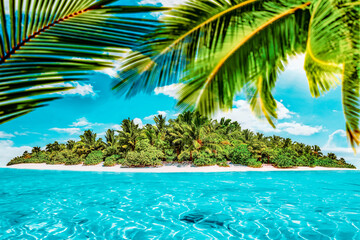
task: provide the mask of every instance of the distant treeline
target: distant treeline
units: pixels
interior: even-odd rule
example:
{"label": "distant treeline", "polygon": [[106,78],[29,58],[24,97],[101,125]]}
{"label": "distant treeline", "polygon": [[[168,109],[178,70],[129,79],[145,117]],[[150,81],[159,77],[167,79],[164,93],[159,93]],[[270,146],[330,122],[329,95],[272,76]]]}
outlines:
{"label": "distant treeline", "polygon": [[90,130],[86,130],[80,137],[80,141],[69,140],[66,144],[60,144],[56,142],[48,144],[44,151],[39,147],[34,147],[30,153],[25,151],[23,155],[11,160],[8,165],[24,163],[39,163],[76,165],[80,164],[89,165],[96,165],[104,162],[104,166],[111,166],[120,165],[130,167],[138,167],[159,166],[167,162],[191,163],[196,166],[205,166],[218,165],[226,168],[230,163],[259,168],[265,163],[271,164],[279,168],[287,168],[299,166],[316,166],[350,168],[356,168],[352,165],[347,163],[343,158],[338,159],[335,153],[323,154],[319,146],[310,146],[302,143],[294,142],[289,138],[284,138],[277,136],[265,136],[261,133],[255,133],[247,129],[242,129],[239,123],[224,118],[219,121],[210,119],[197,113],[186,112],[173,119],[167,121],[165,116],[159,115],[154,117],[155,125],[148,124],[141,128],[132,120],[128,119],[122,120],[121,130],[106,130],[105,141],[101,138],[97,138],[97,134]]}

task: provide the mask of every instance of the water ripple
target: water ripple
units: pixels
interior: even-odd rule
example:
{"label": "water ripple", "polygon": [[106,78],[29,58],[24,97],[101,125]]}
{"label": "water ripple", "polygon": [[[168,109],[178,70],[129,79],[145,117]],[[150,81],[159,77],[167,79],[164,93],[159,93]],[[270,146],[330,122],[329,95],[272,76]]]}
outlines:
{"label": "water ripple", "polygon": [[236,173],[224,173],[202,174],[198,173],[170,174],[145,174],[89,173],[13,170],[0,170],[0,239],[163,239],[302,239],[360,239],[360,207],[359,188],[360,172],[320,172],[312,173],[308,172]]}

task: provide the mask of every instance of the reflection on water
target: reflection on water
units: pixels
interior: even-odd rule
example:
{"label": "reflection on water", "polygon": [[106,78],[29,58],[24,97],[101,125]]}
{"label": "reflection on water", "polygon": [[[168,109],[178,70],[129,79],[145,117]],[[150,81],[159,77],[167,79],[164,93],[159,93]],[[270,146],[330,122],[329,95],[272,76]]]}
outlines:
{"label": "reflection on water", "polygon": [[360,172],[355,171],[323,172],[258,172],[236,173],[168,173],[160,174],[138,173],[102,173],[47,171],[0,169],[0,239],[160,239],[360,239]]}

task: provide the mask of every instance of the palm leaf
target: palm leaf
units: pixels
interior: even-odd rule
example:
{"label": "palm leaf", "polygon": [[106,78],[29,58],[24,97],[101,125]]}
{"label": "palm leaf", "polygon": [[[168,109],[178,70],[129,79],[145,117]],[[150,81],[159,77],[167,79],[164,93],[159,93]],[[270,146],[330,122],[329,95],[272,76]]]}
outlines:
{"label": "palm leaf", "polygon": [[124,59],[120,72],[120,82],[115,85],[113,89],[126,92],[129,97],[140,91],[151,92],[155,87],[167,85],[177,81],[185,77],[184,69],[189,69],[195,66],[196,60],[213,55],[224,42],[225,37],[228,33],[234,36],[239,29],[234,27],[239,24],[250,24],[254,20],[254,16],[248,16],[248,13],[260,9],[264,0],[239,0],[235,1],[221,0],[189,0],[182,5],[167,13],[161,20],[163,23],[154,32],[146,37],[145,42],[141,47],[135,48],[133,52]]}
{"label": "palm leaf", "polygon": [[284,69],[284,65],[288,57],[304,51],[306,43],[306,32],[307,21],[309,14],[307,9],[308,3],[298,5],[280,4],[266,4],[268,11],[262,14],[262,17],[253,23],[253,27],[244,29],[244,35],[229,48],[223,48],[216,57],[210,61],[206,60],[200,65],[187,85],[182,89],[179,104],[186,108],[193,106],[203,114],[209,115],[220,109],[227,110],[232,108],[234,98],[244,87],[246,90],[246,94],[249,99],[251,106],[257,115],[263,114],[274,127],[272,119],[277,118],[276,109],[276,103],[271,93],[277,79],[277,74]]}
{"label": "palm leaf", "polygon": [[0,0],[0,120],[0,124],[30,112],[39,107],[43,106],[45,102],[56,99],[42,96],[51,93],[68,90],[66,87],[58,87],[52,84],[73,81],[87,80],[92,71],[101,70],[114,67],[114,63],[123,57],[124,53],[130,48],[135,48],[136,42],[155,29],[156,21],[142,19],[128,14],[164,10],[163,8],[151,7],[131,7],[114,5],[115,0],[79,0],[75,1],[69,0]]}
{"label": "palm leaf", "polygon": [[360,131],[359,127],[360,109],[360,79],[359,70],[360,48],[360,24],[359,26],[360,11],[359,2],[355,2],[348,0],[339,0],[321,1],[317,0],[313,4],[306,55],[305,68],[309,82],[311,92],[313,96],[318,97],[324,92],[340,84],[340,79],[342,79],[342,98],[347,132],[350,142],[355,150],[355,145],[360,145]]}

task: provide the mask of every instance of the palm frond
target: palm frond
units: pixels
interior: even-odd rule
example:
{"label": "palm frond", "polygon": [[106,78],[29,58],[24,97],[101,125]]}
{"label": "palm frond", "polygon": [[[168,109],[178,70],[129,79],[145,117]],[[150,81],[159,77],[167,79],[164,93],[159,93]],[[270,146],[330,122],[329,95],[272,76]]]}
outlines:
{"label": "palm frond", "polygon": [[342,72],[342,67],[344,59],[344,54],[349,53],[349,45],[346,43],[347,39],[346,28],[344,28],[344,23],[338,19],[343,18],[345,13],[341,7],[336,3],[340,2],[336,0],[324,1],[317,0],[313,2],[311,9],[312,14],[309,25],[308,41],[307,44],[305,62],[305,66],[311,94],[315,97],[319,97],[323,93],[335,87],[341,83],[338,79]]}
{"label": "palm frond", "polygon": [[236,35],[235,33],[239,28],[232,27],[238,24],[250,24],[254,20],[252,16],[248,16],[249,12],[257,10],[261,8],[263,0],[238,0],[234,1],[222,0],[190,0],[170,11],[161,19],[162,23],[153,34],[147,36],[145,43],[124,59],[120,72],[120,80],[114,87],[115,90],[126,92],[128,96],[132,96],[138,92],[144,91],[151,92],[155,87],[167,85],[177,81],[185,77],[184,70],[195,66],[196,60],[207,56],[211,56],[224,42],[225,36],[229,33]]}
{"label": "palm frond", "polygon": [[360,109],[360,76],[359,71],[360,49],[360,24],[359,26],[360,11],[359,2],[357,4],[350,0],[335,0],[323,1],[317,0],[313,2],[312,11],[312,15],[309,28],[309,34],[306,55],[305,68],[309,82],[310,90],[313,96],[318,97],[323,93],[336,86],[342,84],[342,96],[347,133],[351,144],[355,150],[355,145],[360,145],[360,131],[359,127]]}
{"label": "palm frond", "polygon": [[193,106],[203,114],[210,115],[219,109],[224,110],[232,109],[234,97],[244,88],[252,108],[258,116],[263,114],[274,127],[272,119],[276,118],[276,103],[271,93],[277,79],[278,73],[284,69],[284,65],[288,57],[305,51],[306,42],[307,26],[309,15],[307,7],[310,3],[303,3],[299,5],[294,5],[273,3],[266,5],[268,10],[262,13],[262,17],[255,20],[252,28],[243,28],[244,34],[229,48],[223,48],[216,57],[210,61],[204,61],[197,69],[190,81],[186,84],[182,90],[179,105],[185,108]]}
{"label": "palm frond", "polygon": [[[30,112],[36,108],[43,106],[44,102],[56,99],[57,98],[41,97],[48,93],[69,90],[65,87],[61,88],[51,84],[72,81],[88,80],[90,72],[114,67],[114,63],[123,57],[124,53],[130,48],[134,48],[137,41],[155,29],[156,21],[146,20],[128,14],[164,10],[163,8],[151,7],[130,7],[114,5],[115,0],[79,0],[75,1],[69,0],[0,0],[0,118],[0,124]],[[42,87],[37,89],[37,85]]]}
{"label": "palm frond", "polygon": [[354,5],[349,0],[346,4],[344,9],[345,13],[343,20],[348,31],[347,35],[349,40],[348,42],[350,49],[349,53],[344,64],[344,68],[342,86],[342,95],[344,112],[346,123],[346,128],[348,137],[355,152],[355,147],[360,145],[360,67],[359,63],[360,59],[360,25],[359,21],[360,15],[360,4]]}

